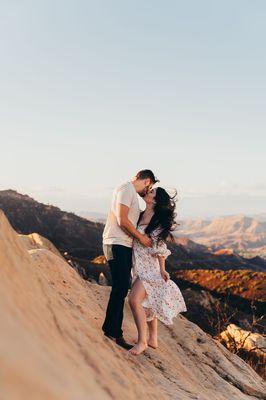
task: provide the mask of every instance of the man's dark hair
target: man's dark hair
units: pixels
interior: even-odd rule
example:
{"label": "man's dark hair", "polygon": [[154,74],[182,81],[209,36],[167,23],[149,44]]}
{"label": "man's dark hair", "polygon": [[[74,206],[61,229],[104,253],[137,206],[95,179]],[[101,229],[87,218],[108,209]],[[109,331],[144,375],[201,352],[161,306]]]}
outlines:
{"label": "man's dark hair", "polygon": [[146,179],[150,179],[153,184],[156,184],[154,183],[159,182],[159,180],[155,178],[154,174],[151,170],[145,169],[140,171],[136,174],[136,178],[142,180]]}

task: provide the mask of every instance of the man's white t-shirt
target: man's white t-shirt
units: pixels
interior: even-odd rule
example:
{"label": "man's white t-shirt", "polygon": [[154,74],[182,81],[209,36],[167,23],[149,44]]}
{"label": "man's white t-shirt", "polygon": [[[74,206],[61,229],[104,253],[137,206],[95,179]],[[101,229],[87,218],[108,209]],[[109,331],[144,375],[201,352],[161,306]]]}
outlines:
{"label": "man's white t-shirt", "polygon": [[115,188],[112,197],[110,208],[108,214],[107,221],[104,229],[103,236],[103,244],[117,244],[122,245],[128,247],[132,247],[133,243],[133,237],[129,236],[118,224],[117,218],[118,212],[118,204],[120,203],[125,205],[129,207],[128,219],[132,222],[132,224],[136,227],[140,214],[140,210],[137,192],[132,182],[125,182]]}

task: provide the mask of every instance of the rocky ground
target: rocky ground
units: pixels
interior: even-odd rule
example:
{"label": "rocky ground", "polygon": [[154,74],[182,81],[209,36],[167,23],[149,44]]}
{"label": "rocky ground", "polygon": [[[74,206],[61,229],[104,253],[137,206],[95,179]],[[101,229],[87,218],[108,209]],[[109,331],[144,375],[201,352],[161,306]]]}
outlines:
{"label": "rocky ground", "polygon": [[[236,355],[232,354],[217,341],[183,316],[177,317],[173,326],[159,325],[159,349],[147,351],[139,357],[130,356],[125,350],[119,348],[101,334],[101,327],[110,288],[90,283],[82,279],[76,271],[44,241],[39,247],[30,241],[23,240],[11,227],[3,212],[0,212],[0,263],[1,267],[0,296],[1,329],[0,334],[0,374],[1,396],[4,400],[45,399],[53,400],[122,399],[164,399],[233,400],[264,399],[266,387],[259,375]],[[124,329],[126,338],[132,342],[136,336],[136,331],[128,305],[126,303]]]}

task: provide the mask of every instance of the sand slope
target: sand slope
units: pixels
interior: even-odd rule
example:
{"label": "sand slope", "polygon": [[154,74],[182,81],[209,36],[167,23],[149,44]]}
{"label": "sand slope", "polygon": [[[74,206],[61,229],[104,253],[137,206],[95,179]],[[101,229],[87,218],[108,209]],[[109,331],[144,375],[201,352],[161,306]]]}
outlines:
{"label": "sand slope", "polygon": [[[231,353],[183,316],[178,317],[172,327],[159,326],[160,349],[150,350],[138,357],[131,356],[124,350],[119,348],[102,335],[100,329],[110,288],[91,284],[85,281],[59,256],[44,246],[45,240],[39,248],[33,248],[12,229],[4,214],[0,210],[0,311],[1,319],[0,342],[0,374],[1,400],[26,399],[42,400],[135,399],[197,399],[204,400],[215,399],[220,400],[263,399],[265,388],[261,379],[245,362]],[[134,340],[136,332],[128,306],[126,306],[124,327],[126,339]]]}

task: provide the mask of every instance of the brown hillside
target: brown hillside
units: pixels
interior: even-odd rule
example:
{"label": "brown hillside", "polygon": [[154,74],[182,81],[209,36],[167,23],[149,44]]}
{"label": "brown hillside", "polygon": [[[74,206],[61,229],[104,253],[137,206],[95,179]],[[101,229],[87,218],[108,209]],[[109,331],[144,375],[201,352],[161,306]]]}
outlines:
{"label": "brown hillside", "polygon": [[218,270],[206,270],[201,269],[197,270],[180,270],[173,273],[176,278],[183,279],[192,283],[197,284],[206,289],[218,292],[219,293],[229,293],[243,297],[251,300],[266,301],[266,273],[262,272],[255,272],[247,270],[230,270],[226,271]]}
{"label": "brown hillside", "polygon": [[[156,399],[243,400],[264,398],[265,386],[261,378],[243,361],[220,344],[183,316],[179,316],[172,327],[159,326],[160,346],[156,351],[150,350],[138,357],[131,356],[124,350],[116,346],[101,334],[101,325],[110,288],[87,283],[63,259],[47,248],[27,248],[26,244],[11,227],[4,215],[0,210],[0,264],[1,268],[0,295],[1,328],[0,335],[0,374],[1,398],[7,400],[36,399],[40,400],[137,399]],[[127,339],[133,341],[136,333],[131,314],[127,306],[124,327]]]}

